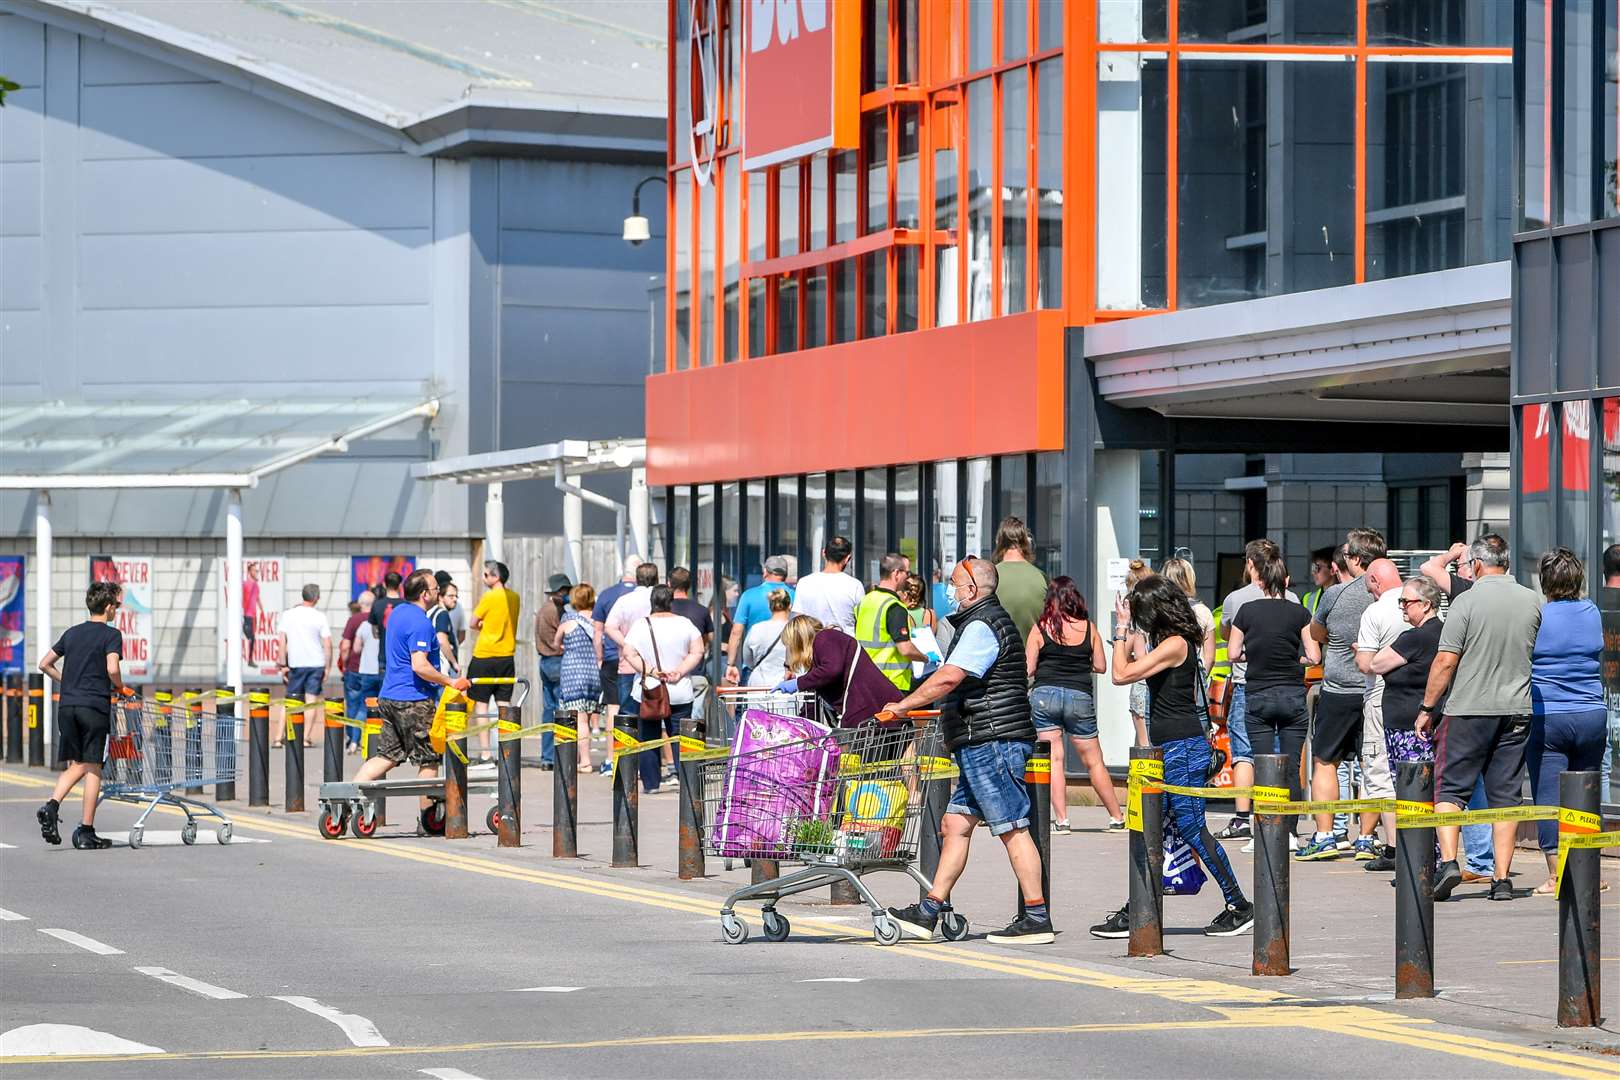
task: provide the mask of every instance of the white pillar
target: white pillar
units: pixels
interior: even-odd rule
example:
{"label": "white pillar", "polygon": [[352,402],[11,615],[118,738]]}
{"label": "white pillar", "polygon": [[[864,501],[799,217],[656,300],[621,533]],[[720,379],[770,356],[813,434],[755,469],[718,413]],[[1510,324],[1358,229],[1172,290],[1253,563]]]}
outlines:
{"label": "white pillar", "polygon": [[[652,560],[653,554],[650,539],[650,500],[644,468],[633,468],[631,472],[628,499],[629,525],[631,550],[646,560]],[[666,573],[672,563],[666,558]]]}
{"label": "white pillar", "polygon": [[[1118,592],[1109,588],[1109,560],[1134,558],[1140,551],[1140,454],[1136,451],[1097,451],[1094,455],[1094,487],[1096,506],[1095,537],[1095,582],[1098,595],[1090,598],[1092,611],[1098,615],[1102,628],[1112,632],[1112,610]],[[1129,687],[1118,687],[1106,676],[1096,679],[1099,734],[1106,764],[1126,766],[1135,731],[1129,713]]]}
{"label": "white pillar", "polygon": [[[226,680],[235,696],[244,693],[243,635],[243,603],[242,586],[244,579],[243,554],[243,537],[240,490],[233,489],[228,492],[226,526],[226,552],[224,568],[224,577],[226,648]],[[246,716],[246,709],[238,705],[237,716]]]}
{"label": "white pillar", "polygon": [[500,481],[487,484],[487,491],[485,513],[485,560],[503,561],[504,539],[504,518],[503,485]]}
{"label": "white pillar", "polygon": [[[37,593],[36,623],[39,647],[33,651],[41,658],[55,641],[52,613],[52,567],[53,535],[50,517],[50,494],[41,490],[36,501],[36,519],[35,523],[36,545],[34,573]],[[52,704],[53,687],[48,675],[44,682],[44,693],[40,705],[46,761],[55,764],[54,711]]]}
{"label": "white pillar", "polygon": [[566,555],[566,571],[570,576],[570,580],[576,583],[580,582],[583,575],[583,502],[579,496],[569,493],[564,493],[563,506],[563,526]]}

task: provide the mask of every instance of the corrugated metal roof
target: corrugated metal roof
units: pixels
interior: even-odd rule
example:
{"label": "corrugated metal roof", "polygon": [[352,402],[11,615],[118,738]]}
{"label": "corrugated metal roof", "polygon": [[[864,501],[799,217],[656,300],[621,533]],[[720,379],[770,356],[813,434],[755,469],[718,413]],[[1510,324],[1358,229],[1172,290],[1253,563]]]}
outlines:
{"label": "corrugated metal roof", "polygon": [[493,130],[507,125],[490,122],[491,115],[516,112],[571,114],[574,131],[586,115],[609,121],[656,120],[661,129],[665,112],[666,5],[660,0],[24,0],[5,6],[99,25],[115,37],[141,38],[168,53],[190,53],[214,65],[223,65],[398,131],[419,143],[444,138],[450,116]]}

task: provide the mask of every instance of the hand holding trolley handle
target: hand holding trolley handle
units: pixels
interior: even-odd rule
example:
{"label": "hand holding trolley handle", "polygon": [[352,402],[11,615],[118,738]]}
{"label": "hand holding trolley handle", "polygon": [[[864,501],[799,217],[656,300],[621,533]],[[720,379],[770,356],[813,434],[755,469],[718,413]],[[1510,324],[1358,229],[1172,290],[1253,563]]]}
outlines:
{"label": "hand holding trolley handle", "polygon": [[940,712],[936,709],[926,709],[898,710],[891,704],[875,714],[874,719],[881,723],[891,722],[897,719],[911,719],[918,727],[922,726],[929,720],[939,718]]}

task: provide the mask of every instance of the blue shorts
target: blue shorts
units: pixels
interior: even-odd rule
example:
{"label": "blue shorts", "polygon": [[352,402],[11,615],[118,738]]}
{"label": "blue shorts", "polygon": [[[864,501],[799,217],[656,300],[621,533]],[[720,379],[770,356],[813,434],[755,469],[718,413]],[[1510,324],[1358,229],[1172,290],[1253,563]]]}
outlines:
{"label": "blue shorts", "polygon": [[325,671],[324,667],[300,667],[289,669],[286,690],[287,696],[301,699],[307,695],[313,695],[317,697],[321,695]]}
{"label": "blue shorts", "polygon": [[1232,762],[1253,763],[1253,752],[1246,725],[1246,683],[1234,683],[1231,687],[1227,711],[1227,724]]}
{"label": "blue shorts", "polygon": [[995,837],[1030,825],[1030,799],[1024,779],[1025,768],[1035,749],[1035,744],[1018,741],[995,741],[960,747],[952,753],[961,773],[945,812],[968,816],[985,822]]}
{"label": "blue shorts", "polygon": [[1067,735],[1079,738],[1094,739],[1099,735],[1093,696],[1084,690],[1053,686],[1040,686],[1031,690],[1030,701],[1033,720],[1037,729],[1061,728]]}

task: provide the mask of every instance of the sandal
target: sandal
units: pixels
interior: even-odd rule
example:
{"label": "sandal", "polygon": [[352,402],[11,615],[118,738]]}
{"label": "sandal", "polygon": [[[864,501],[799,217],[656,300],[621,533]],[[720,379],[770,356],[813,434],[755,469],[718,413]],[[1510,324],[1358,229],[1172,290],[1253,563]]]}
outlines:
{"label": "sandal", "polygon": [[276,749],[284,747],[284,743],[282,740],[278,740],[271,743],[270,746],[271,749]]}
{"label": "sandal", "polygon": [[1549,880],[1539,885],[1533,890],[1532,895],[1540,897],[1552,897],[1556,895],[1556,887],[1553,881]]}

